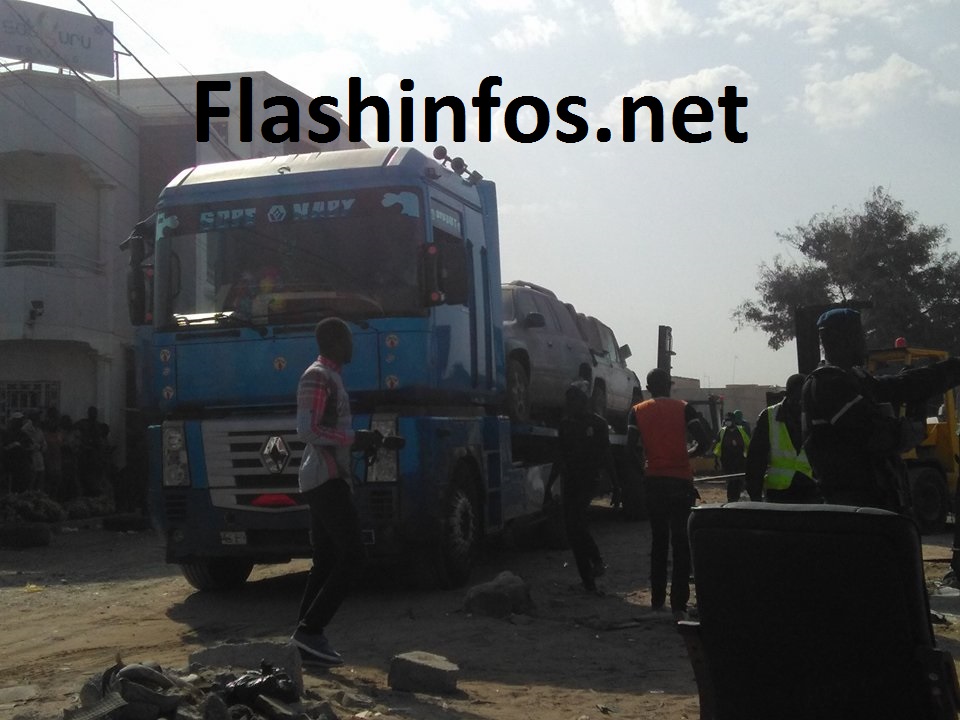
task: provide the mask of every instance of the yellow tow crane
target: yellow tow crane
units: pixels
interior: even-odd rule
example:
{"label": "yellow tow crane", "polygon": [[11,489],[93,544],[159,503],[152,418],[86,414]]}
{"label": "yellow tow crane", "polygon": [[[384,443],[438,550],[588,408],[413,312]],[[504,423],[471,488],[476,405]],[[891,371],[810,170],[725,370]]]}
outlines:
{"label": "yellow tow crane", "polygon": [[[910,404],[900,409],[901,415],[911,421],[917,432],[918,443],[902,455],[908,470],[914,513],[921,530],[928,533],[943,531],[949,513],[955,513],[954,503],[960,471],[960,439],[958,435],[956,392],[952,389],[941,395],[934,395],[921,404]],[[906,368],[924,367],[949,357],[949,352],[935,349],[908,347],[904,338],[898,338],[893,348],[870,351],[866,368],[876,376],[895,374]]]}

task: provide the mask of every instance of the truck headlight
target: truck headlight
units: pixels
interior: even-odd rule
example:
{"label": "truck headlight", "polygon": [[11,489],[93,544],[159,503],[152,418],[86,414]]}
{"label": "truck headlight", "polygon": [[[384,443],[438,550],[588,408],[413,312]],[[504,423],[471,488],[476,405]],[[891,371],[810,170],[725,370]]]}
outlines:
{"label": "truck headlight", "polygon": [[184,435],[183,422],[168,422],[163,424],[162,441],[162,451],[163,463],[162,474],[164,486],[173,487],[190,486],[190,478],[187,453]]}
{"label": "truck headlight", "polygon": [[[368,470],[366,479],[368,483],[395,482],[399,481],[399,464],[398,459],[399,451],[386,449],[382,447],[378,451],[374,462]],[[397,417],[393,415],[374,415],[371,421],[370,429],[379,431],[383,437],[397,435]]]}

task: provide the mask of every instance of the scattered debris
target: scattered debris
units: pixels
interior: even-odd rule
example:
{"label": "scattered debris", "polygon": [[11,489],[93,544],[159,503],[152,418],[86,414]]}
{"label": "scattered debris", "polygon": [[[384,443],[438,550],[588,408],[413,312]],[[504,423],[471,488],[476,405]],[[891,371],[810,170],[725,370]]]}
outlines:
{"label": "scattered debris", "polygon": [[[297,720],[340,720],[345,717],[363,720],[389,720],[400,717],[373,697],[378,691],[374,688],[366,688],[371,695],[334,683],[320,695],[303,687],[302,667],[299,650],[284,642],[253,641],[220,644],[191,654],[187,669],[174,670],[150,661],[126,663],[118,656],[115,663],[101,673],[87,679],[80,690],[77,706],[63,710],[63,720]],[[391,664],[389,685],[395,690],[440,693],[455,693],[459,668],[441,656],[417,651],[396,656]]]}
{"label": "scattered debris", "polygon": [[[238,670],[235,666],[209,667],[193,663],[185,670],[173,670],[148,661],[127,664],[118,656],[115,664],[85,682],[79,693],[79,707],[64,709],[63,720],[153,720],[160,717],[181,720],[306,720],[313,718],[337,719],[338,715],[326,701],[314,701],[304,696],[299,662],[292,668],[277,667],[264,659],[259,662],[259,670]],[[242,650],[239,643],[227,649],[211,648],[209,656],[223,659],[240,657],[258,650],[271,650],[274,656],[281,655],[279,643],[247,643]],[[295,648],[286,657],[300,657]]]}

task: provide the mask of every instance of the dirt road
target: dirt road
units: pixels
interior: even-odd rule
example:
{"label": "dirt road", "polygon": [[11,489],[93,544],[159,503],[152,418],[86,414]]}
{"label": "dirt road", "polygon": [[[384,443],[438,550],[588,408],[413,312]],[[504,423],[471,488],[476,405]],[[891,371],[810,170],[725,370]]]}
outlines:
{"label": "dirt road", "polygon": [[[484,582],[506,568],[529,582],[536,605],[535,615],[503,620],[473,616],[462,611],[465,590],[423,592],[393,589],[373,578],[348,600],[329,629],[331,640],[348,661],[344,667],[306,679],[306,688],[325,693],[338,686],[371,695],[397,718],[481,720],[544,720],[611,717],[692,720],[699,716],[696,688],[684,647],[668,616],[650,615],[647,589],[649,528],[646,522],[626,522],[598,503],[593,518],[594,532],[610,568],[602,581],[605,597],[583,595],[569,551],[505,549],[486,551],[470,582]],[[231,639],[286,639],[291,631],[307,569],[306,561],[256,568],[243,591],[221,594],[195,592],[173,566],[164,565],[161,543],[153,532],[126,533],[86,529],[56,535],[50,547],[16,551],[0,549],[0,610],[4,637],[0,646],[0,688],[34,686],[38,697],[0,711],[0,718],[56,718],[72,704],[85,678],[111,665],[117,652],[128,662],[153,660],[172,668],[186,667],[189,652]],[[413,649],[441,654],[460,666],[459,695],[443,698],[390,692],[385,679],[391,657]],[[924,555],[948,557],[949,537],[927,538]],[[956,658],[958,634],[954,626],[936,628]],[[942,564],[931,569],[934,575],[943,572]]]}

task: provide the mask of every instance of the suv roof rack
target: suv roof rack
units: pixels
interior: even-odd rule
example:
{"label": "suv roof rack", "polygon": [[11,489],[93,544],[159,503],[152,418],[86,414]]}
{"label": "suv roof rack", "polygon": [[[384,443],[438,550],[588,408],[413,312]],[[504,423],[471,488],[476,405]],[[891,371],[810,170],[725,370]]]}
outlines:
{"label": "suv roof rack", "polygon": [[520,280],[516,280],[504,284],[509,286],[522,287],[532,289],[547,295],[555,299],[557,298],[556,294],[552,291],[546,288],[527,281]]}

